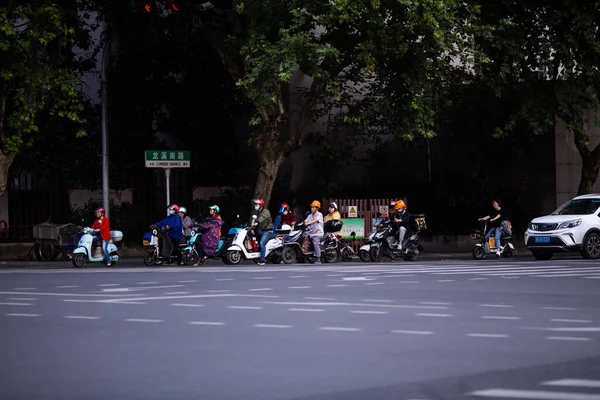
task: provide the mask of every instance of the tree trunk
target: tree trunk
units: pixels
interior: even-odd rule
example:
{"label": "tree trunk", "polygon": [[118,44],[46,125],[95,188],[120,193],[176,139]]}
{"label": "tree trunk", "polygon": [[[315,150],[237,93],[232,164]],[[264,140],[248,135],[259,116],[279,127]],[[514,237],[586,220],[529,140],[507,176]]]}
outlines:
{"label": "tree trunk", "polygon": [[596,153],[596,151],[592,152],[589,152],[585,157],[582,153],[582,168],[581,172],[580,183],[578,189],[577,195],[589,194],[592,193],[593,187],[598,178],[600,170],[600,159]]}
{"label": "tree trunk", "polygon": [[7,188],[8,178],[8,171],[15,158],[15,154],[6,154],[0,150],[0,197],[3,195]]}
{"label": "tree trunk", "polygon": [[278,173],[279,169],[285,158],[285,154],[282,150],[277,138],[263,144],[258,150],[258,155],[260,163],[257,180],[254,191],[254,198],[262,198],[265,202],[265,206],[268,207],[271,198],[272,192]]}

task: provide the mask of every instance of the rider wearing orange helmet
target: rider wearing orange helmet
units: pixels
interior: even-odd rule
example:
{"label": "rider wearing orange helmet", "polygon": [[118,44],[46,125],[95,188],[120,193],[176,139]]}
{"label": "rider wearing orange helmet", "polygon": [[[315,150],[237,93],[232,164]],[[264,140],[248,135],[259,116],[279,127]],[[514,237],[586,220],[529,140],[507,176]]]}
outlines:
{"label": "rider wearing orange helmet", "polygon": [[321,254],[319,243],[324,234],[323,225],[323,216],[319,209],[321,206],[320,201],[315,200],[310,204],[311,212],[305,220],[305,226],[308,227],[305,234],[312,242],[314,250],[314,254],[316,258],[316,263],[322,263],[320,258]]}
{"label": "rider wearing orange helmet", "polygon": [[402,250],[402,243],[405,235],[410,223],[410,214],[406,210],[406,203],[402,200],[395,201],[393,218],[395,230],[399,231],[398,232],[398,250]]}

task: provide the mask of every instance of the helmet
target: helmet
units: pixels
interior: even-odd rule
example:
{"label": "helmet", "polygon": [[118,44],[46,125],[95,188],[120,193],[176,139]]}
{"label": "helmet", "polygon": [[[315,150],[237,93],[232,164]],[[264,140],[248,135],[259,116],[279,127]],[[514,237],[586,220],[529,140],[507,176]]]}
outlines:
{"label": "helmet", "polygon": [[173,204],[169,206],[168,205],[167,210],[172,210],[170,209],[174,210],[175,213],[178,213],[179,211],[179,207],[175,204]]}
{"label": "helmet", "polygon": [[187,210],[186,208],[182,206],[183,207],[179,207],[179,211],[177,211],[185,214],[187,214]]}
{"label": "helmet", "polygon": [[315,207],[319,208],[321,207],[321,203],[319,201],[315,200],[310,204],[310,207]]}
{"label": "helmet", "polygon": [[329,207],[331,207],[335,209],[337,212],[338,208],[338,207],[336,203],[335,202],[331,202],[329,205]]}
{"label": "helmet", "polygon": [[98,208],[94,211],[102,213],[103,215],[107,212],[106,211],[103,207],[100,207]]}
{"label": "helmet", "polygon": [[215,213],[219,214],[220,213],[220,209],[219,206],[215,205],[213,205],[208,208],[211,209],[215,211]]}
{"label": "helmet", "polygon": [[253,199],[252,202],[254,204],[258,204],[262,207],[266,206],[265,205],[265,203],[263,199]]}
{"label": "helmet", "polygon": [[400,200],[396,202],[394,207],[394,211],[398,211],[400,209],[405,209],[406,207],[406,206],[403,200]]}
{"label": "helmet", "polygon": [[290,211],[289,210],[289,204],[287,203],[282,203],[280,207],[280,208],[279,212],[282,213],[286,210]]}

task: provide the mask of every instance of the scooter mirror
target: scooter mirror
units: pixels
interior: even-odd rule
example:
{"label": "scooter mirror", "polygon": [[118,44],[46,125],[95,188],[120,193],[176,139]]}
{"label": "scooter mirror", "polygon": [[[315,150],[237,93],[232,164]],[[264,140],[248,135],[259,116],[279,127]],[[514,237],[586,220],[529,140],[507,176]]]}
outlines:
{"label": "scooter mirror", "polygon": [[257,215],[252,215],[252,219],[254,220],[257,219]]}
{"label": "scooter mirror", "polygon": [[191,233],[191,234],[193,237],[196,233],[197,232],[192,230]]}
{"label": "scooter mirror", "polygon": [[351,232],[350,236],[354,238],[356,235],[356,233],[355,232]]}

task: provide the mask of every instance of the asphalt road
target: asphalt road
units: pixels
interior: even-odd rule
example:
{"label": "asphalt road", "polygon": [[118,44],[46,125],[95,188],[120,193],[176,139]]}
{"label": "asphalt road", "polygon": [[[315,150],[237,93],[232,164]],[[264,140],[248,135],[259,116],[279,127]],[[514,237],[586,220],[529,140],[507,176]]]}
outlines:
{"label": "asphalt road", "polygon": [[144,268],[133,261],[116,268],[5,268],[0,270],[0,399],[300,399],[304,400],[355,399],[539,399],[600,400],[600,263],[576,258],[536,262],[524,257],[507,260],[424,260],[415,263],[373,264],[297,265],[183,268]]}

